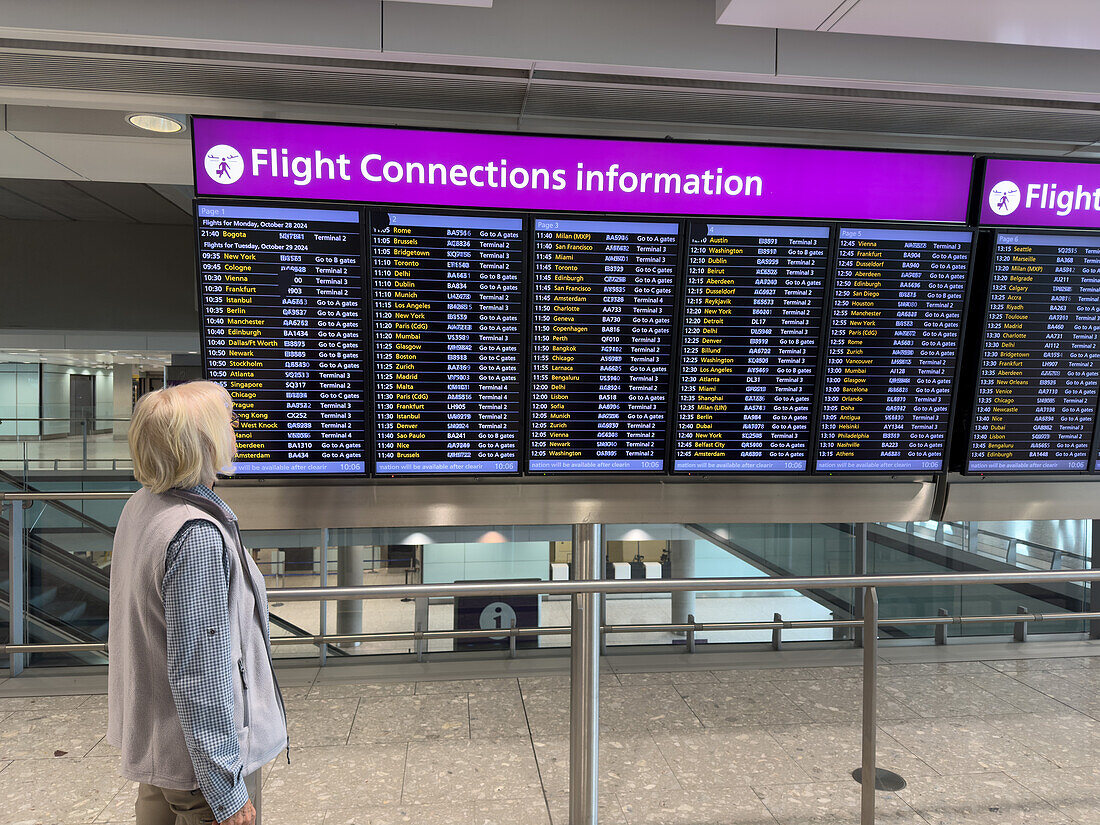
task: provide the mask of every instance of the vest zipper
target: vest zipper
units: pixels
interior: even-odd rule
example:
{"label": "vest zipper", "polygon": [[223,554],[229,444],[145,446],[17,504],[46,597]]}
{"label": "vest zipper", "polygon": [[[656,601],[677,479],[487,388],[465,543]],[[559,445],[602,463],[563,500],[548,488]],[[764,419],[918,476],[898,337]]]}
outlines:
{"label": "vest zipper", "polygon": [[238,554],[241,558],[242,572],[249,579],[250,587],[253,591],[256,608],[256,614],[260,621],[260,627],[266,643],[266,651],[276,696],[284,721],[284,728],[287,732],[287,739],[286,756],[288,765],[291,765],[289,730],[285,705],[275,670],[271,651],[270,638],[267,626],[267,617],[259,614],[259,599],[255,597],[255,588],[251,586],[251,575],[246,561],[247,555],[244,548],[243,540],[237,519],[233,519],[231,523],[234,530],[237,546]]}
{"label": "vest zipper", "polygon": [[248,693],[249,689],[245,669],[243,662],[243,658],[239,658],[237,663],[243,690],[242,694],[243,714],[243,723],[246,728],[250,727],[251,716],[250,709],[250,702]]}

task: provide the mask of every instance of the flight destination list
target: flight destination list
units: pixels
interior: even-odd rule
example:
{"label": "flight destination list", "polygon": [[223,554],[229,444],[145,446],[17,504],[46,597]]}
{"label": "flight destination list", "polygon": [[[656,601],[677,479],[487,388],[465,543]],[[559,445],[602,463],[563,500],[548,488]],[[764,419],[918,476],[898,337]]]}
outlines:
{"label": "flight destination list", "polygon": [[236,474],[360,474],[366,472],[364,391],[365,363],[363,324],[361,218],[357,211],[196,204],[205,375],[228,389],[238,416]]}
{"label": "flight destination list", "polygon": [[970,232],[841,227],[838,236],[837,262],[825,339],[826,350],[815,465],[817,471],[936,472],[943,470],[973,237]]}
{"label": "flight destination list", "polygon": [[531,473],[664,471],[674,310],[679,248],[679,224],[673,223],[535,218],[534,227],[528,464]]}
{"label": "flight destination list", "polygon": [[690,223],[674,445],[673,471],[681,472],[784,472],[807,470],[830,236],[829,227],[724,224]]}
{"label": "flight destination list", "polygon": [[968,472],[1073,472],[1086,470],[1092,441],[1100,368],[1100,237],[998,233],[996,238],[967,465]]}
{"label": "flight destination list", "polygon": [[526,262],[526,241],[522,218],[374,212],[371,219],[373,332],[375,353],[374,385],[377,474],[519,473],[522,423],[523,297],[522,283]]}

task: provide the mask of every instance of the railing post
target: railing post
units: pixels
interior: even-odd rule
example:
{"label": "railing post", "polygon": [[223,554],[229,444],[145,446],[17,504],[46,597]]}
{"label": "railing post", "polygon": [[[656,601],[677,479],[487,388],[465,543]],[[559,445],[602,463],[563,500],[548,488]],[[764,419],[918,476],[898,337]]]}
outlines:
{"label": "railing post", "polygon": [[[571,642],[569,799],[570,821],[572,825],[597,825],[598,771],[599,659],[601,622],[599,594],[586,593],[572,595],[571,618]],[[584,523],[573,526],[573,560],[574,578],[579,581],[598,579],[598,565],[602,540],[602,525]]]}
{"label": "railing post", "polygon": [[[328,563],[328,528],[322,528],[320,532],[320,586],[323,588],[327,587]],[[322,637],[327,635],[327,600],[321,600],[319,621],[320,625],[320,633]],[[327,662],[327,643],[322,643],[319,647],[319,664],[323,667]]]}
{"label": "railing post", "polygon": [[[601,630],[600,635],[599,656],[607,656],[608,635],[603,628],[606,626],[608,613],[607,608],[607,593],[599,593],[600,623]],[[607,547],[601,530],[600,538],[598,542],[598,563],[595,578],[604,580],[607,576]]]}
{"label": "railing post", "polygon": [[[947,645],[947,624],[936,624],[934,633],[936,645]],[[949,610],[940,607],[937,612],[939,617],[945,617],[949,615]]]}
{"label": "railing post", "polygon": [[[854,525],[854,571],[857,576],[868,575],[867,523],[859,523]],[[853,619],[863,619],[862,605],[859,599],[855,594],[859,591],[853,591]],[[858,648],[863,646],[863,627],[855,627],[853,634],[854,647]]]}
{"label": "railing post", "polygon": [[[1090,556],[1090,568],[1095,569],[1100,568],[1100,520],[1091,520]],[[1100,582],[1089,582],[1089,612],[1100,612]],[[1089,623],[1089,638],[1094,639],[1100,639],[1100,620],[1093,619]]]}
{"label": "railing post", "polygon": [[[1014,623],[1013,637],[1015,642],[1028,642],[1028,624],[1026,620],[1022,620]],[[1018,606],[1017,610],[1017,614],[1026,614],[1030,612],[1025,606]]]}
{"label": "railing post", "polygon": [[876,755],[877,739],[877,698],[878,600],[876,588],[870,587],[864,590],[863,675],[862,754],[861,787],[861,825],[875,825],[875,800],[877,773]]}
{"label": "railing post", "polygon": [[83,418],[81,423],[82,425],[82,469],[87,472],[88,466],[88,435],[87,418]]}
{"label": "railing post", "polygon": [[[772,631],[771,645],[774,651],[779,651],[782,649],[782,632],[780,627],[775,627]],[[780,613],[773,613],[773,622],[782,622],[782,617]]]}
{"label": "railing post", "polygon": [[686,644],[688,653],[694,654],[696,651],[696,631],[695,627],[696,621],[694,614],[688,614],[688,622],[693,626],[687,631],[686,638]]}
{"label": "railing post", "polygon": [[[419,633],[426,629],[429,625],[430,606],[428,597],[418,597],[414,599],[414,630]],[[420,638],[414,640],[414,646],[417,662],[422,663],[426,654],[427,640]]]}
{"label": "railing post", "polygon": [[[10,501],[11,507],[9,526],[9,645],[25,644],[24,556],[24,502],[18,499]],[[10,675],[14,677],[20,675],[24,668],[26,653],[9,651],[9,661]]]}
{"label": "railing post", "polygon": [[509,622],[509,659],[516,659],[517,644],[516,631],[516,621],[515,617],[510,617]]}

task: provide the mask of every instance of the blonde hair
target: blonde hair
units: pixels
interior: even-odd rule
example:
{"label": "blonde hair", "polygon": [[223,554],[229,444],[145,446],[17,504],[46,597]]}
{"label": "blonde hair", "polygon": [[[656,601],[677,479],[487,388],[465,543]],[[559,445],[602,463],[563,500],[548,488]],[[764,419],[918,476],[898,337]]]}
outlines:
{"label": "blonde hair", "polygon": [[139,399],[134,411],[128,437],[135,478],[153,493],[162,493],[173,488],[185,488],[212,483],[218,472],[226,472],[236,453],[235,435],[231,425],[232,399],[223,386],[209,381],[195,381],[150,392]]}

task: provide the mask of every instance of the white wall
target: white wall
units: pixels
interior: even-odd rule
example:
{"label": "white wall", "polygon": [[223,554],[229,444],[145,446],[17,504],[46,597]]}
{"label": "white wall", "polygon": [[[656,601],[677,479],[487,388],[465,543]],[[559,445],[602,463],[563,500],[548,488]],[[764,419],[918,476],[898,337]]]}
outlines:
{"label": "white wall", "polygon": [[112,371],[104,370],[94,370],[93,374],[95,379],[95,430],[111,429],[111,421],[100,421],[100,419],[110,419],[114,417],[114,407],[113,390],[114,376]]}
{"label": "white wall", "polygon": [[31,437],[39,435],[38,423],[33,422],[15,422],[15,418],[39,418],[39,364],[27,364],[2,363],[0,367],[0,437]]}
{"label": "white wall", "polygon": [[70,394],[69,377],[73,370],[64,366],[45,364],[42,370],[42,407],[40,415],[44,418],[56,418],[65,420],[43,422],[42,432],[43,436],[68,434],[70,410],[69,403]]}
{"label": "white wall", "polygon": [[[80,368],[46,363],[43,367],[42,400],[42,408],[41,417],[46,418],[58,418],[66,420],[45,422],[43,426],[43,435],[63,435],[69,433],[70,399],[70,375],[93,375],[95,387],[95,405],[97,418],[112,418],[114,413],[113,385],[114,379],[111,371],[98,369]],[[96,429],[109,428],[109,423],[96,426]]]}
{"label": "white wall", "polygon": [[465,580],[521,579],[535,579],[544,580],[548,579],[550,551],[548,541],[529,542],[430,544],[424,546],[423,579],[424,583],[448,583]]}

